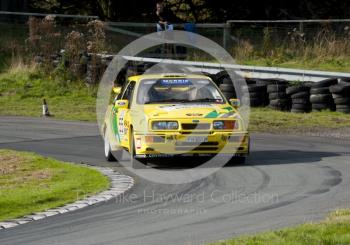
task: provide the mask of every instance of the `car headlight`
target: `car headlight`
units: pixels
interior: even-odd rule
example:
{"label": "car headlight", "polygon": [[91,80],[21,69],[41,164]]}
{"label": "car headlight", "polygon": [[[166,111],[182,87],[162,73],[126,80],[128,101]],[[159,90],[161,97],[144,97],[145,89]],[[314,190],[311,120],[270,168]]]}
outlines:
{"label": "car headlight", "polygon": [[178,122],[174,121],[155,121],[153,122],[152,123],[152,130],[174,130],[178,129]]}
{"label": "car headlight", "polygon": [[213,129],[218,130],[232,130],[237,128],[238,124],[235,120],[223,120],[221,121],[214,121],[213,124]]}

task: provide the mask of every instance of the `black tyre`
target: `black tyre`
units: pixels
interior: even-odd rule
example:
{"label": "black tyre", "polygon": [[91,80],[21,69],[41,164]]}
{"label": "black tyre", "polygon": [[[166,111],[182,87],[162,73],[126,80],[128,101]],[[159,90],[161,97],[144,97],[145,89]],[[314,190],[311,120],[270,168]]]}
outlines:
{"label": "black tyre", "polygon": [[309,110],[311,107],[311,105],[301,104],[292,104],[292,109],[301,110]]}
{"label": "black tyre", "polygon": [[227,71],[221,71],[219,72],[213,76],[215,80],[219,83],[220,83],[220,81],[224,78],[225,78],[229,77],[229,73],[228,75]]}
{"label": "black tyre", "polygon": [[233,86],[233,83],[231,79],[229,78],[231,77],[225,77],[220,80],[222,81],[219,81],[221,85],[222,84],[228,84],[232,86]]}
{"label": "black tyre", "polygon": [[221,84],[219,87],[222,92],[233,92],[234,94],[235,90],[235,89],[233,85],[231,84]]}
{"label": "black tyre", "polygon": [[273,106],[281,106],[283,107],[288,105],[290,101],[286,99],[277,99],[275,100],[270,100],[270,105]]}
{"label": "black tyre", "polygon": [[343,84],[346,85],[350,84],[350,78],[343,78],[339,80],[339,84]]}
{"label": "black tyre", "polygon": [[265,86],[273,84],[274,84],[276,83],[272,81],[268,81],[261,79],[257,80],[256,81],[256,85],[261,85]]}
{"label": "black tyre", "polygon": [[333,99],[339,98],[343,98],[345,96],[341,94],[337,94],[333,93],[332,95]]}
{"label": "black tyre", "polygon": [[289,111],[290,109],[290,107],[288,105],[278,106],[269,105],[268,107],[274,110],[285,111]]}
{"label": "black tyre", "polygon": [[350,105],[336,105],[336,109],[338,110],[339,109],[350,109]]}
{"label": "black tyre", "polygon": [[242,165],[246,163],[246,157],[240,156],[235,156],[233,157],[232,157],[226,165]]}
{"label": "black tyre", "polygon": [[305,81],[304,83],[303,81],[303,86],[310,88],[311,88],[314,83],[314,82],[309,81]]}
{"label": "black tyre", "polygon": [[308,87],[304,86],[291,86],[293,87],[288,87],[286,90],[286,94],[289,95],[301,92],[307,91],[311,90]]}
{"label": "black tyre", "polygon": [[248,77],[245,81],[247,85],[256,85],[256,83],[257,79],[249,78]]}
{"label": "black tyre", "polygon": [[340,97],[335,99],[334,98],[334,103],[338,105],[349,105],[350,103],[350,97]]}
{"label": "black tyre", "polygon": [[281,92],[285,92],[287,87],[287,85],[281,84],[275,84],[271,85],[268,85],[267,87],[267,91],[268,93]]}
{"label": "black tyre", "polygon": [[326,104],[332,102],[333,99],[331,94],[317,94],[319,95],[314,94],[310,96],[310,102],[314,104],[320,103],[324,103]]}
{"label": "black tyre", "polygon": [[265,93],[254,92],[250,92],[249,95],[250,98],[262,98],[267,96],[267,94]]}
{"label": "black tyre", "polygon": [[300,93],[296,93],[292,95],[291,96],[292,99],[303,98],[309,98],[310,95],[309,92],[298,92]]}
{"label": "black tyre", "polygon": [[243,103],[247,104],[248,101],[251,105],[254,104],[260,104],[262,103],[262,99],[261,98],[257,98],[243,97],[242,100]]}
{"label": "black tyre", "polygon": [[329,109],[332,107],[328,104],[322,103],[314,103],[316,104],[312,104],[312,110],[324,110]]}
{"label": "black tyre", "polygon": [[130,143],[130,166],[131,164],[132,168],[137,169],[145,168],[147,164],[147,160],[146,158],[142,159],[136,159],[135,143],[134,136],[132,128],[130,131],[130,135],[131,139],[129,139]]}
{"label": "black tyre", "polygon": [[319,88],[311,88],[310,91],[311,94],[326,94],[330,93],[329,88],[330,87],[323,87]]}
{"label": "black tyre", "polygon": [[307,105],[305,104],[310,104],[310,100],[306,98],[295,98],[297,99],[292,99],[292,103],[295,104],[302,104]]}
{"label": "black tyre", "polygon": [[296,109],[292,108],[291,111],[293,113],[307,113],[307,111],[305,110],[300,109]]}
{"label": "black tyre", "polygon": [[236,97],[235,94],[236,93],[228,92],[222,92],[226,99],[228,100]]}
{"label": "black tyre", "polygon": [[337,84],[338,82],[337,78],[328,78],[330,79],[321,80],[323,81],[315,82],[313,85],[312,83],[312,88],[316,88],[327,87]]}
{"label": "black tyre", "polygon": [[329,88],[329,89],[331,93],[342,94],[350,94],[350,84],[347,85],[343,84],[336,84],[338,85],[334,85]]}
{"label": "black tyre", "polygon": [[256,93],[260,92],[258,93],[265,92],[266,94],[266,86],[262,85],[258,85],[252,84],[253,85],[248,85],[247,91],[248,90],[250,92],[258,92]]}
{"label": "black tyre", "polygon": [[285,92],[278,92],[274,93],[269,93],[269,96],[268,96],[270,100],[283,99],[284,99],[288,96],[287,95]]}
{"label": "black tyre", "polygon": [[110,143],[108,138],[107,129],[106,129],[104,133],[104,154],[107,161],[111,162],[116,160],[111,151],[111,148]]}
{"label": "black tyre", "polygon": [[283,79],[260,79],[259,83],[257,80],[257,84],[260,83],[265,83],[267,85],[277,85],[275,84],[284,85],[288,85],[289,83],[289,82]]}
{"label": "black tyre", "polygon": [[255,107],[261,106],[263,103],[263,102],[260,98],[256,99],[254,99],[250,98],[250,106]]}

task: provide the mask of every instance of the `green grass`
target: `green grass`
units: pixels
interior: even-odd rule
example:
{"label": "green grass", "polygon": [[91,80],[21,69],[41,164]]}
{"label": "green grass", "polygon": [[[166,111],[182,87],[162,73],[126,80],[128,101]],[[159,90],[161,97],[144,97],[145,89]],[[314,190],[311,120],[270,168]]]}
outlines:
{"label": "green grass", "polygon": [[50,111],[56,118],[63,119],[87,121],[92,121],[96,120],[95,104],[97,87],[88,87],[81,81],[70,82],[67,80],[57,77],[44,75],[35,69],[30,69],[25,67],[22,69],[17,69],[4,73],[0,74],[0,115],[19,116],[30,116],[37,117],[41,116],[42,110],[42,101],[45,97],[49,106]]}
{"label": "green grass", "polygon": [[318,223],[310,223],[280,230],[261,233],[254,235],[248,235],[232,239],[233,240],[222,241],[211,244],[214,245],[260,245],[266,244],[277,245],[317,245],[340,244],[350,244],[350,210],[339,210],[329,215],[329,216],[325,221]]}
{"label": "green grass", "polygon": [[[34,69],[23,68],[25,69],[17,69],[4,73],[0,75],[0,115],[7,115],[40,117],[42,112],[42,99],[46,97],[50,111],[54,116],[54,118],[61,119],[87,121],[96,121],[95,102],[96,104],[96,87],[89,88],[82,82],[61,82],[61,78],[46,76]],[[252,108],[250,116],[250,121],[249,130],[256,132],[269,132],[273,133],[294,132],[299,132],[303,133],[309,130],[320,130],[350,127],[350,115],[341,113],[328,111],[299,114],[277,111],[266,108]]]}
{"label": "green grass", "polygon": [[99,192],[108,188],[109,184],[108,178],[95,170],[80,166],[62,162],[31,153],[0,149],[0,221],[12,219],[33,213],[60,206]]}
{"label": "green grass", "polygon": [[295,132],[299,131],[304,132],[308,130],[315,130],[315,127],[320,130],[327,129],[332,129],[339,128],[350,127],[350,114],[345,114],[337,112],[330,111],[326,111],[306,113],[297,113],[283,112],[274,110],[267,108],[252,108],[250,116],[250,120],[249,129],[256,132],[266,132],[275,133],[289,131],[291,130]]}

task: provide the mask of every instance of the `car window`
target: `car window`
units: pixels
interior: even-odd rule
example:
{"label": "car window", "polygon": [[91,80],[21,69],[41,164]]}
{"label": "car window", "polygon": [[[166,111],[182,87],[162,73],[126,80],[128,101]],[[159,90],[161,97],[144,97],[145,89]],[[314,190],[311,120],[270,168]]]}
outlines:
{"label": "car window", "polygon": [[133,81],[131,81],[127,87],[124,93],[123,94],[121,99],[126,100],[130,101],[129,102],[129,108],[131,105],[132,101],[132,97],[135,85],[135,82]]}
{"label": "car window", "polygon": [[127,81],[123,84],[120,94],[117,95],[116,99],[118,100],[122,99],[123,94],[124,94],[126,89],[130,82],[131,81]]}
{"label": "car window", "polygon": [[222,103],[226,102],[216,86],[210,80],[204,79],[174,79],[170,79],[148,80],[143,80],[140,85],[138,91],[137,99],[137,103],[141,104],[164,103]]}

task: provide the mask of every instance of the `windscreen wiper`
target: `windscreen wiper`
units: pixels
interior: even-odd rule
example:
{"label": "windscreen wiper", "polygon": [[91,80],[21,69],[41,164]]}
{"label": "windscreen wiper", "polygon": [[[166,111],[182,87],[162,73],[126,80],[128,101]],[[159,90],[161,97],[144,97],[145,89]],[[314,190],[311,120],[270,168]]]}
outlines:
{"label": "windscreen wiper", "polygon": [[219,103],[223,101],[219,99],[209,98],[203,98],[199,99],[195,99],[188,102],[214,102]]}
{"label": "windscreen wiper", "polygon": [[171,102],[185,103],[192,102],[188,100],[178,99],[166,99],[168,100],[164,100],[148,101],[143,104],[163,103],[173,103]]}

